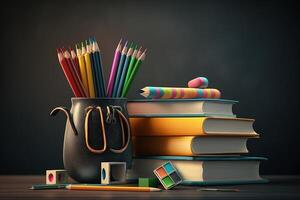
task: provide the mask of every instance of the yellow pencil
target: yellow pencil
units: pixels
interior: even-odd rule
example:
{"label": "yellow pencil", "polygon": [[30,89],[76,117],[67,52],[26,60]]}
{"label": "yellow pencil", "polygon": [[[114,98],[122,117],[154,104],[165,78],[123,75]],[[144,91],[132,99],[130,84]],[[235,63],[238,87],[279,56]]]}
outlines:
{"label": "yellow pencil", "polygon": [[87,73],[88,86],[89,92],[91,98],[95,98],[95,92],[93,78],[92,67],[91,63],[90,56],[89,54],[91,53],[88,45],[86,50],[85,47],[83,43],[82,44],[82,52],[81,52],[85,59],[85,61]]}
{"label": "yellow pencil", "polygon": [[81,190],[98,191],[120,191],[143,192],[157,192],[162,190],[158,188],[148,187],[139,187],[121,186],[106,186],[88,185],[73,185],[71,184],[66,186],[66,188],[70,190]]}
{"label": "yellow pencil", "polygon": [[79,63],[79,67],[82,80],[83,84],[86,89],[87,93],[88,91],[88,97],[89,95],[89,89],[88,85],[87,72],[85,64],[84,55],[83,57],[82,52],[79,46],[80,45],[76,45],[76,51]]}

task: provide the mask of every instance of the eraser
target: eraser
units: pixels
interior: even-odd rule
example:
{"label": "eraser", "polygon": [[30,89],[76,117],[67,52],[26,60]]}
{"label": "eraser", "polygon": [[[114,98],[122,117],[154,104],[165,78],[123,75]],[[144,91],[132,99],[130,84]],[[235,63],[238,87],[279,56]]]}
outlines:
{"label": "eraser", "polygon": [[157,187],[159,182],[157,178],[140,178],[139,177],[138,182],[139,187]]}
{"label": "eraser", "polygon": [[193,79],[188,82],[188,87],[191,88],[207,88],[208,86],[208,79],[204,77],[196,77],[198,78]]}

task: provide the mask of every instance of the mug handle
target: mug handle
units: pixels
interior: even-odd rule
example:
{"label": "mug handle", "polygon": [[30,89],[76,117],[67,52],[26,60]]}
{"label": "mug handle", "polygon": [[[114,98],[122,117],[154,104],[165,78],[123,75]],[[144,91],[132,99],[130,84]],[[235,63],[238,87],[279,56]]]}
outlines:
{"label": "mug handle", "polygon": [[50,116],[55,116],[59,111],[63,111],[67,117],[67,119],[75,135],[78,135],[78,133],[75,126],[74,122],[71,116],[71,114],[68,108],[64,107],[57,107],[55,108],[51,111]]}
{"label": "mug handle", "polygon": [[[103,114],[101,108],[102,107],[97,107],[97,108],[90,106],[86,108],[85,125],[85,142],[86,146],[90,152],[98,154],[102,154],[106,149],[107,148],[106,133],[104,123]],[[88,125],[91,112],[96,109],[99,111],[99,112],[101,124],[102,133],[103,141],[104,144],[102,149],[96,149],[90,146],[88,139],[89,135],[89,125]]]}
{"label": "mug handle", "polygon": [[[127,148],[129,144],[130,140],[130,126],[128,121],[124,115],[120,110],[116,109],[115,108],[115,112],[116,110],[119,116],[119,120],[121,125],[122,133],[122,142],[124,146],[120,149],[116,149],[110,148],[110,152],[111,151],[115,153],[120,153],[124,152]],[[124,127],[123,123],[125,123],[125,124],[127,131],[126,131],[128,135],[127,140],[125,146],[124,144],[125,138],[125,134]]]}

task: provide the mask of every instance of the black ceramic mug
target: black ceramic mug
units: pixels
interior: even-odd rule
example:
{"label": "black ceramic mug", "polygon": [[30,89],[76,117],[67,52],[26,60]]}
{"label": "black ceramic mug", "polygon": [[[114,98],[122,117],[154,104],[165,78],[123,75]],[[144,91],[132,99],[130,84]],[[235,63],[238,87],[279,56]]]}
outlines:
{"label": "black ceramic mug", "polygon": [[100,172],[100,168],[101,162],[126,162],[127,169],[131,167],[132,153],[132,145],[130,133],[130,128],[128,120],[128,115],[126,107],[127,102],[127,98],[71,98],[72,104],[71,111],[64,107],[58,107],[53,110],[50,115],[56,115],[59,111],[63,111],[67,117],[64,139],[63,156],[64,167],[72,178],[78,182],[91,183],[98,183],[101,181]]}

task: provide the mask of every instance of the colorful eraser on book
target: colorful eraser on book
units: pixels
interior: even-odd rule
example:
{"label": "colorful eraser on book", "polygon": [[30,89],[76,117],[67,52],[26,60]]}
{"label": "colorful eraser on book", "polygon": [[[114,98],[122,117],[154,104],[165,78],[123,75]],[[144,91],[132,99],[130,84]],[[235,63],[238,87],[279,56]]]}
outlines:
{"label": "colorful eraser on book", "polygon": [[208,86],[208,79],[205,77],[198,77],[194,79],[193,79],[188,82],[188,87],[191,88],[207,88]]}
{"label": "colorful eraser on book", "polygon": [[66,170],[46,170],[46,184],[64,184],[68,182],[68,174]]}
{"label": "colorful eraser on book", "polygon": [[138,182],[139,187],[157,187],[159,182],[158,183],[158,179],[156,178],[140,178],[139,177]]}
{"label": "colorful eraser on book", "polygon": [[166,190],[170,189],[182,182],[182,179],[178,172],[171,162],[170,161],[160,166],[153,171],[156,176]]}
{"label": "colorful eraser on book", "polygon": [[101,162],[101,184],[108,184],[121,183],[125,183],[126,181],[126,162]]}

